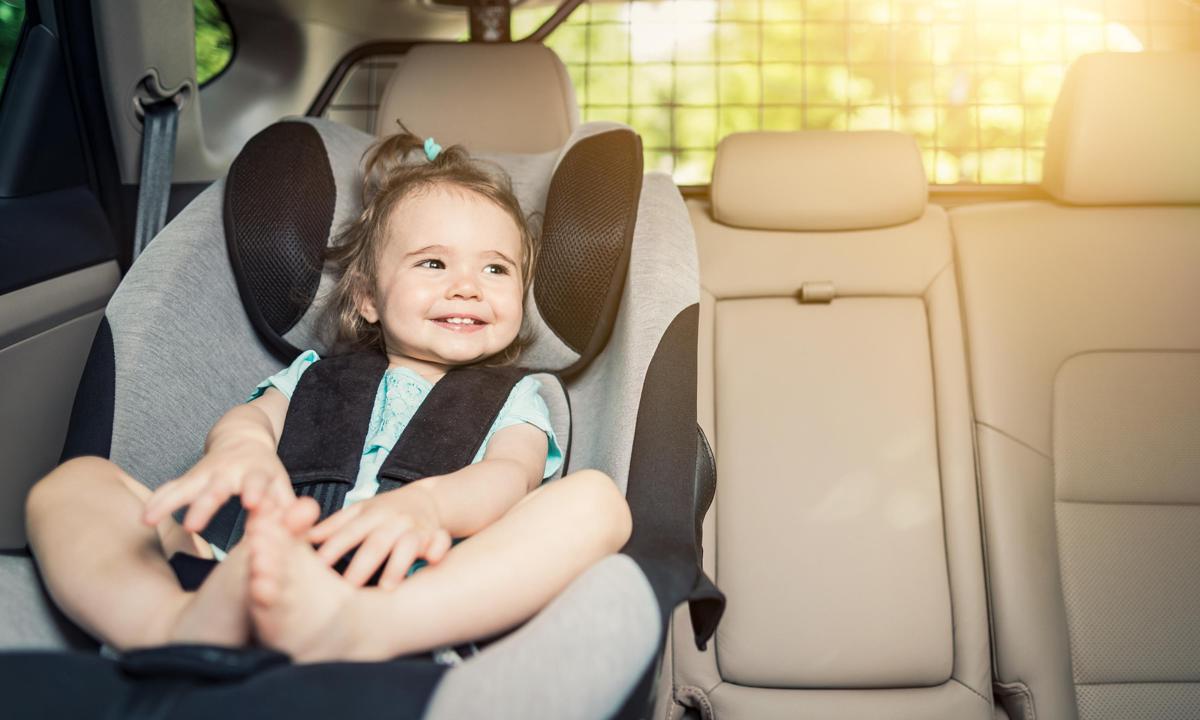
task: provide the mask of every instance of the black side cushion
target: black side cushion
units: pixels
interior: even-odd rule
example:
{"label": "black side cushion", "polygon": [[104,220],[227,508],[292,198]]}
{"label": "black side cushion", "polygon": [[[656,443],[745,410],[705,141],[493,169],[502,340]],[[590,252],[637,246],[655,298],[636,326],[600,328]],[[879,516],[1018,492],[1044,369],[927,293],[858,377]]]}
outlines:
{"label": "black side cushion", "polygon": [[93,455],[108,458],[110,454],[113,428],[115,395],[115,359],[112,332],[106,318],[102,318],[93,341],[75,397],[64,446],[60,458],[60,463],[79,456]]}
{"label": "black side cushion", "polygon": [[643,167],[641,140],[633,131],[621,129],[586,137],[572,146],[558,165],[548,193],[533,293],[542,318],[564,343],[582,356],[573,366],[561,371],[566,377],[586,365],[605,346],[612,331],[627,272],[642,183]]}
{"label": "black side cushion", "polygon": [[302,122],[282,122],[274,124],[250,139],[229,170],[225,187],[224,220],[227,246],[240,297],[251,322],[261,339],[280,361],[288,364],[301,352],[281,336],[293,328],[313,302],[320,280],[324,254],[332,228],[336,190],[325,143],[315,128]]}
{"label": "black side cushion", "polygon": [[696,644],[701,650],[717,626],[725,606],[725,597],[702,572],[697,528],[711,500],[711,476],[705,477],[710,462],[703,436],[696,431],[696,345],[699,305],[691,305],[677,314],[660,341],[647,372],[639,405],[626,494],[633,519],[633,532],[623,551],[637,562],[656,592],[664,627],[668,627],[670,614],[680,602],[689,601]]}

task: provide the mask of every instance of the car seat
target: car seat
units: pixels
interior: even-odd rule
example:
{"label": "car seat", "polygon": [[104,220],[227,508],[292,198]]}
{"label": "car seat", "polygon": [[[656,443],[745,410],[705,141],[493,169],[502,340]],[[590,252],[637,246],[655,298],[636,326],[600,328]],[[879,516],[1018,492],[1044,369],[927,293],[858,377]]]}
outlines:
{"label": "car seat", "polygon": [[[560,152],[489,157],[508,171],[525,210],[543,213],[542,241],[525,322],[536,338],[520,364],[542,370],[556,429],[568,441],[567,470],[595,467],[611,475],[626,493],[635,522],[628,546],[585,572],[536,618],[453,669],[412,658],[370,665],[343,663],[296,667],[269,653],[170,650],[133,653],[120,662],[90,653],[13,652],[0,656],[6,680],[21,688],[18,701],[52,715],[95,711],[97,704],[111,705],[122,715],[190,717],[249,714],[260,717],[389,712],[430,717],[592,717],[642,713],[649,701],[670,611],[692,597],[698,644],[711,634],[724,600],[699,569],[696,525],[711,494],[712,465],[698,465],[695,353],[698,287],[694,244],[684,204],[669,177],[643,174],[640,139],[624,125],[580,125]],[[320,272],[320,251],[360,207],[360,159],[373,137],[326,120],[296,119],[274,124],[249,141],[226,177],[205,191],[154,240],[125,278],[106,311],[80,384],[63,458],[92,453],[110,458],[152,488],[179,474],[199,457],[206,429],[261,379],[291,360],[298,348],[325,349],[316,328],[322,296],[331,279]],[[20,583],[17,613],[41,617],[46,641],[69,644],[49,626],[25,559],[0,558],[5,585]]]}

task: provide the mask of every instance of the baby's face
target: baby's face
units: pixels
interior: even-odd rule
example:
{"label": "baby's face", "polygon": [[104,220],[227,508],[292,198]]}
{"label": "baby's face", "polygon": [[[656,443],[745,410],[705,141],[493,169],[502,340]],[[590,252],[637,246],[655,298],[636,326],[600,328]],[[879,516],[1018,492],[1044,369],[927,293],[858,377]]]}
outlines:
{"label": "baby's face", "polygon": [[516,337],[521,326],[523,293],[520,276],[521,240],[518,228],[506,212],[488,200],[458,188],[435,187],[400,202],[389,221],[388,237],[379,260],[374,297],[362,302],[360,310],[367,322],[380,322],[389,356],[399,355],[441,366],[456,366],[477,361],[505,349]]}

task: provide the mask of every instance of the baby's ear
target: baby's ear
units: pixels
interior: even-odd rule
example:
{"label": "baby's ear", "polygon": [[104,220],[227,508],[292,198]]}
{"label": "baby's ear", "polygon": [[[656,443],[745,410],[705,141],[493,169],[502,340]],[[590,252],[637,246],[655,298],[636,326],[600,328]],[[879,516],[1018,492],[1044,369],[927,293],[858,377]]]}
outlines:
{"label": "baby's ear", "polygon": [[373,298],[365,294],[358,297],[355,304],[360,315],[367,323],[372,324],[378,323],[379,315]]}

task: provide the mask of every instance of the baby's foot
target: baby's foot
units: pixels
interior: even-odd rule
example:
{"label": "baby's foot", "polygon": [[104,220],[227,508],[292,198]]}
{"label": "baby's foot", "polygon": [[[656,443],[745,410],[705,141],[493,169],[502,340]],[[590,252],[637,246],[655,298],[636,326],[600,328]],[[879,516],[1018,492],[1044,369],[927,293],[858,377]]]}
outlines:
{"label": "baby's foot", "polygon": [[285,512],[268,510],[254,513],[247,525],[245,544],[250,548],[249,573],[250,612],[256,636],[263,645],[285,652],[298,662],[310,662],[340,659],[355,659],[361,644],[352,628],[358,627],[347,607],[356,590],[322,562],[303,537],[312,524],[312,518],[305,523],[296,520],[310,513],[299,500]]}
{"label": "baby's foot", "polygon": [[251,628],[250,618],[247,607],[247,592],[249,551],[239,544],[228,554],[227,558],[213,569],[197,591],[181,595],[181,604],[169,622],[166,643],[207,644],[229,646],[243,646],[249,643]]}

